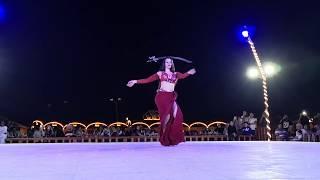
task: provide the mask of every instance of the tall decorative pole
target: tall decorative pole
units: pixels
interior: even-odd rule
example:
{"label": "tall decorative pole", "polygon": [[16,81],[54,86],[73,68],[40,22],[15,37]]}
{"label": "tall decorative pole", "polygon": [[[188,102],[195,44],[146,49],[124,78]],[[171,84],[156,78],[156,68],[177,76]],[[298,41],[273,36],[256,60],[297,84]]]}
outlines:
{"label": "tall decorative pole", "polygon": [[265,72],[262,66],[261,60],[260,59],[257,53],[256,49],[252,40],[249,35],[249,33],[247,30],[243,30],[242,33],[243,37],[246,38],[246,39],[249,44],[255,60],[259,70],[262,80],[263,92],[265,109],[264,111],[264,115],[266,122],[267,133],[268,139],[266,140],[270,141],[272,137],[271,135],[271,131],[269,115],[269,106],[268,101],[267,80]]}

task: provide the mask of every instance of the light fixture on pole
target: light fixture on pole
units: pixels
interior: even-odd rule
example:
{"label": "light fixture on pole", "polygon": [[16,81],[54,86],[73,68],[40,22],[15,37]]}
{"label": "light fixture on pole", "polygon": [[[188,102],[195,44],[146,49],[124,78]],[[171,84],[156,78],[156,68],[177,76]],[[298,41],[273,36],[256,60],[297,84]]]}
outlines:
{"label": "light fixture on pole", "polygon": [[119,98],[110,98],[109,100],[110,102],[114,102],[115,106],[115,111],[116,121],[119,122],[119,115],[118,104],[121,100],[122,102],[122,98],[118,97]]}

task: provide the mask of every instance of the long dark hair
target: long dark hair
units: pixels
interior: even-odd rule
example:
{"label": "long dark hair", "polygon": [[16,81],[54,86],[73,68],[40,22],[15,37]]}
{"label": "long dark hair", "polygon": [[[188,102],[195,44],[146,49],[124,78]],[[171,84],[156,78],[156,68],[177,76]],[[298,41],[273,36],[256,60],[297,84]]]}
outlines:
{"label": "long dark hair", "polygon": [[166,59],[170,59],[172,63],[172,65],[170,69],[171,72],[175,72],[175,68],[174,63],[172,59],[173,58],[168,57],[166,58],[162,61],[159,71],[160,70],[161,71],[165,71],[165,63]]}

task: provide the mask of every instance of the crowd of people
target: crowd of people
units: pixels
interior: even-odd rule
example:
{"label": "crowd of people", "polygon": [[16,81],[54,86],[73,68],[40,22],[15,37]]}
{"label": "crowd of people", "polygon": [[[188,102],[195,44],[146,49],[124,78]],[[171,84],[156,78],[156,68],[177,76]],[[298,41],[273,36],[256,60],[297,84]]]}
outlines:
{"label": "crowd of people", "polygon": [[[0,138],[2,138],[4,143],[5,138],[12,138],[27,137],[31,138],[52,137],[71,137],[94,136],[106,136],[104,137],[113,136],[158,136],[158,128],[149,128],[145,126],[140,125],[130,126],[110,126],[112,127],[104,126],[93,126],[88,129],[78,125],[74,126],[75,125],[69,124],[63,128],[61,126],[53,125],[46,125],[46,127],[39,123],[32,124],[31,128],[28,128],[27,133],[24,135],[21,134],[17,127],[13,126],[13,123],[7,122],[9,123],[2,122],[0,129]],[[214,125],[209,128],[199,127],[184,130],[185,135],[223,135],[228,136],[230,140],[235,140],[238,135],[254,135],[257,124],[257,119],[255,118],[253,113],[248,114],[245,110],[241,116],[235,116],[233,120],[228,123],[218,123]],[[7,126],[3,125],[7,123]]]}
{"label": "crowd of people", "polygon": [[[64,128],[59,126],[49,125],[45,127],[40,124],[33,124],[31,128],[28,129],[26,134],[21,133],[16,123],[8,120],[2,120],[0,123],[0,143],[5,143],[5,138],[12,138],[27,137],[31,138],[52,137],[72,137],[95,136],[102,136],[106,137],[115,136],[158,136],[158,128],[150,128],[141,125],[129,126],[92,126],[91,128],[87,129],[81,126],[76,126],[69,124]],[[244,110],[241,116],[235,116],[229,123],[218,123],[207,128],[203,127],[197,127],[184,130],[184,134],[188,136],[207,135],[222,135],[228,137],[228,140],[237,140],[239,135],[255,136],[257,125],[258,127],[258,120],[253,113],[248,113]],[[288,117],[288,115],[284,115],[276,124],[278,125],[274,129],[273,133],[274,140],[293,141],[303,141],[303,137],[313,136],[320,137],[320,113],[317,113],[312,119],[303,113],[302,112],[297,120],[293,120]]]}
{"label": "crowd of people", "polygon": [[[37,138],[42,137],[70,137],[93,136],[106,136],[104,137],[113,136],[158,136],[158,128],[149,128],[145,126],[139,125],[125,127],[123,126],[102,126],[86,129],[80,126],[73,126],[72,124],[68,124],[63,130],[60,126],[55,126],[47,125],[45,128],[40,125],[35,126],[29,131],[28,136]],[[227,136],[231,140],[236,140],[239,135],[245,135],[254,136],[257,125],[257,119],[252,112],[249,114],[244,110],[242,116],[234,116],[233,120],[228,123],[218,123],[207,128],[203,127],[197,127],[189,129],[185,129],[184,132],[185,135],[193,136],[200,135],[223,135]]]}
{"label": "crowd of people", "polygon": [[188,135],[222,135],[227,136],[229,140],[236,140],[239,135],[243,135],[254,136],[255,134],[256,129],[257,125],[257,119],[254,115],[253,113],[249,113],[249,114],[245,111],[244,110],[241,116],[234,116],[233,120],[225,124],[219,124],[219,123],[215,126],[211,126],[211,127],[207,129],[203,129],[202,131],[198,131],[192,130],[188,132],[185,133]]}
{"label": "crowd of people", "polygon": [[275,129],[274,133],[276,137],[276,140],[280,140],[289,141],[287,140],[294,141],[304,141],[302,140],[306,137],[311,136],[319,137],[320,133],[320,127],[319,129],[320,121],[320,113],[318,113],[312,118],[308,117],[304,112],[300,114],[298,119],[297,120],[293,120],[288,117],[288,115],[284,115],[279,122],[276,129]]}
{"label": "crowd of people", "polygon": [[139,125],[133,127],[113,126],[110,127],[106,126],[93,127],[93,128],[86,129],[80,126],[73,126],[72,124],[68,124],[64,129],[62,127],[56,126],[47,125],[45,129],[42,125],[34,126],[29,132],[29,137],[39,138],[42,137],[71,137],[94,136],[103,136],[107,137],[112,136],[156,136],[157,134],[156,130],[154,129],[144,128],[143,126]]}
{"label": "crowd of people", "polygon": [[24,137],[25,135],[21,133],[19,126],[21,126],[21,124],[19,124],[13,121],[8,120],[7,118],[3,118],[1,117],[2,120],[0,120],[0,144],[3,143],[5,143],[5,139],[8,138],[13,138]]}

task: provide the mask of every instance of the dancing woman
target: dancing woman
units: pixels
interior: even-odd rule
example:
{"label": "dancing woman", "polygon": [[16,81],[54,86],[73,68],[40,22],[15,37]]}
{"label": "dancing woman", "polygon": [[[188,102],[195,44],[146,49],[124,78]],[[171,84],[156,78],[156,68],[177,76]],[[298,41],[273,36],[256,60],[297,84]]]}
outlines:
{"label": "dancing woman", "polygon": [[196,73],[195,69],[192,69],[185,73],[176,72],[172,57],[168,57],[163,60],[159,71],[156,73],[145,79],[136,80],[132,80],[127,83],[127,87],[131,87],[135,84],[144,84],[152,82],[160,79],[159,87],[157,93],[155,97],[155,101],[158,111],[160,115],[160,143],[164,146],[176,145],[184,141],[183,126],[183,115],[181,110],[177,103],[176,104],[177,95],[175,91],[175,85],[179,79],[183,79],[187,77]]}

